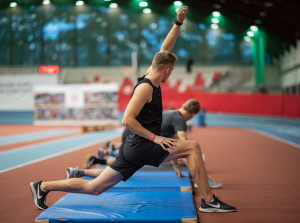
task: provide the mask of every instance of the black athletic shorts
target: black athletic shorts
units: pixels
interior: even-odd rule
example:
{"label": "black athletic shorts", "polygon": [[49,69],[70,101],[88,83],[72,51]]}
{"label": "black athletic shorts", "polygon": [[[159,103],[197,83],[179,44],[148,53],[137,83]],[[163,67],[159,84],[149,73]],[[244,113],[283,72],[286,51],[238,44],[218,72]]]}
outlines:
{"label": "black athletic shorts", "polygon": [[130,134],[127,138],[122,144],[120,148],[119,154],[115,161],[110,165],[111,168],[119,172],[124,176],[123,181],[125,181],[133,175],[134,173],[145,165],[149,165],[157,167],[164,161],[169,154],[169,152],[165,150],[159,145],[142,137],[138,137],[134,134]]}

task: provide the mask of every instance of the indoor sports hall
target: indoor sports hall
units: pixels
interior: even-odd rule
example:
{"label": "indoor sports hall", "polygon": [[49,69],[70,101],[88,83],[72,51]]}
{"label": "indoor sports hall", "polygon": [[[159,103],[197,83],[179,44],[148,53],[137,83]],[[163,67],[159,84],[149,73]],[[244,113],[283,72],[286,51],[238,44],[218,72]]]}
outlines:
{"label": "indoor sports hall", "polygon": [[[300,222],[300,81],[300,9],[296,1],[260,0],[162,0],[1,0],[0,8],[0,222],[7,223],[99,223],[117,222],[128,223],[241,223],[291,223]],[[194,110],[186,104],[191,101],[197,105]],[[130,131],[124,138],[125,129]]]}

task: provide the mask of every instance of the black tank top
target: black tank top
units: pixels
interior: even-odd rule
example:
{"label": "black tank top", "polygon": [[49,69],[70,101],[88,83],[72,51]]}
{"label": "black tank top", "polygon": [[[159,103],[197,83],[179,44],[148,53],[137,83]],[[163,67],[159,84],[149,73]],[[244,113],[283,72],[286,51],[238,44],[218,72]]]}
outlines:
{"label": "black tank top", "polygon": [[[136,88],[138,86],[143,83],[147,83],[151,85],[153,89],[152,100],[150,103],[146,103],[136,118],[137,120],[143,127],[157,135],[160,135],[162,120],[162,113],[163,109],[162,108],[162,102],[160,85],[158,88],[153,85],[149,79],[145,78],[145,74],[142,78],[138,78],[138,82],[136,85],[132,94],[133,95]],[[136,137],[139,135],[135,135]]]}

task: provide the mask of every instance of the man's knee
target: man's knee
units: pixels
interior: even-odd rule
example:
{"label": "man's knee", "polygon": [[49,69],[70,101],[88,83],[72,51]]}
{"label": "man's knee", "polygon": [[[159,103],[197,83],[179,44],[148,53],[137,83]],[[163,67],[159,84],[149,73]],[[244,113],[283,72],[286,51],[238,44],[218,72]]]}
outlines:
{"label": "man's knee", "polygon": [[93,188],[90,190],[90,194],[95,195],[99,195],[104,191],[97,189],[99,188]]}
{"label": "man's knee", "polygon": [[88,190],[91,195],[100,195],[103,191],[103,190],[95,185],[90,184],[89,186],[89,190]]}
{"label": "man's knee", "polygon": [[192,153],[201,153],[201,149],[199,143],[194,141],[191,141],[190,144],[189,151]]}

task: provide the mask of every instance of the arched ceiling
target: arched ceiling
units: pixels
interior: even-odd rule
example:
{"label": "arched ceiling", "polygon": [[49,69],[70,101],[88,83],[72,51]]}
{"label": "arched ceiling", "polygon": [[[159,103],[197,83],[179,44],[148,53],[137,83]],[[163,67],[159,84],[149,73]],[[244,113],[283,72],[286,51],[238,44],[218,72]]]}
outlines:
{"label": "arched ceiling", "polygon": [[[270,54],[276,57],[280,55],[285,50],[290,48],[288,47],[292,45],[296,46],[296,41],[300,39],[300,2],[296,0],[213,0],[182,0],[183,4],[189,6],[189,18],[196,22],[206,22],[212,12],[216,10],[220,11],[226,20],[226,24],[221,28],[228,32],[231,32],[241,36],[245,34],[246,30],[252,25],[256,25],[260,28],[264,29],[267,35],[267,49]],[[149,7],[156,13],[164,14],[166,9],[172,5],[175,0],[148,0]],[[37,5],[42,4],[42,0],[16,0],[16,1],[20,7],[27,7],[33,4]],[[117,2],[120,6],[127,7],[132,4],[133,1],[137,2],[142,0],[113,0],[110,2]],[[104,0],[84,0],[85,4],[94,5],[108,4],[108,2],[104,2]],[[74,4],[76,0],[51,0],[52,4]],[[0,9],[4,9],[9,7],[10,0],[0,0]]]}

